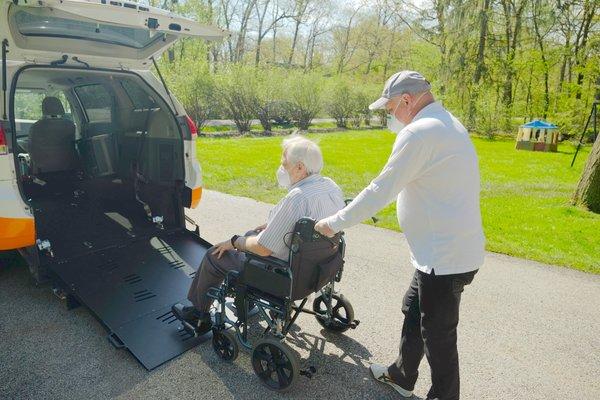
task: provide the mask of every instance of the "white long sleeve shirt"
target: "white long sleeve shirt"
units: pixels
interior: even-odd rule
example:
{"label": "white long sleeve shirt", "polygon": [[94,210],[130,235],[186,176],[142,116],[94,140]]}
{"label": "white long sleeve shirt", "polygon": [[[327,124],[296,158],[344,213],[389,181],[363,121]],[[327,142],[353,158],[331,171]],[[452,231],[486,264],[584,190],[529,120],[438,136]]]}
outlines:
{"label": "white long sleeve shirt", "polygon": [[485,240],[482,227],[479,198],[480,182],[477,155],[465,127],[437,101],[424,107],[398,135],[389,158],[381,173],[346,207],[325,220],[332,229],[337,232],[361,222],[373,215],[397,197],[397,218],[411,249],[411,261],[415,268],[429,274],[433,271],[437,275],[457,274],[477,269],[483,264]]}

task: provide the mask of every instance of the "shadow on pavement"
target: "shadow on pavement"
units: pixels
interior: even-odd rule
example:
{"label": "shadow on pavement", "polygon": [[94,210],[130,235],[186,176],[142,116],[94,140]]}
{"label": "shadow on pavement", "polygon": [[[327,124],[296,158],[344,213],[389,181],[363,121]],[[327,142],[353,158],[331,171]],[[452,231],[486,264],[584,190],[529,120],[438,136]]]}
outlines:
{"label": "shadow on pavement", "polygon": [[[328,399],[333,398],[356,399],[398,399],[398,394],[391,388],[374,380],[369,371],[371,352],[359,342],[343,334],[336,334],[322,330],[318,336],[304,331],[298,325],[294,325],[285,340],[298,355],[301,370],[313,366],[317,370],[311,379],[301,375],[292,390],[284,394],[276,393],[264,387],[254,373],[251,364],[251,351],[240,350],[240,356],[232,363],[224,362],[213,353],[211,343],[200,345],[196,351],[202,359],[235,399],[261,398],[276,399]],[[252,345],[256,343],[264,329],[256,317],[251,322],[249,331]],[[420,397],[414,396],[410,400],[425,400]]]}

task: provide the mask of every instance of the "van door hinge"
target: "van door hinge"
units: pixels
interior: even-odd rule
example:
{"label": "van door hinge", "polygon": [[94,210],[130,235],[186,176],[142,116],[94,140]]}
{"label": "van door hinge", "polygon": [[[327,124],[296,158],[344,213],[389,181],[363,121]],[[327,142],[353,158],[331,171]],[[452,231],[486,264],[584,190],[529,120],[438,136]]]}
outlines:
{"label": "van door hinge", "polygon": [[43,252],[47,252],[50,256],[50,257],[54,258],[54,255],[50,241],[48,240],[37,239],[36,242],[38,249]]}
{"label": "van door hinge", "polygon": [[164,219],[163,216],[154,216],[152,217],[152,221],[160,230],[164,229],[163,223]]}

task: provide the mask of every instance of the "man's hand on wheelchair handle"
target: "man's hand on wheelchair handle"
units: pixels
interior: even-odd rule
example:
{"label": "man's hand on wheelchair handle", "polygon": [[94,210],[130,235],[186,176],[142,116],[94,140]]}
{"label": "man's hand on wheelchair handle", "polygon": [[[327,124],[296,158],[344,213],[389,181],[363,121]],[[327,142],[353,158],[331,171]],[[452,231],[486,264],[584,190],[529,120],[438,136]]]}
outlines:
{"label": "man's hand on wheelchair handle", "polygon": [[329,226],[325,220],[319,220],[315,225],[314,229],[318,232],[323,235],[332,238],[335,234],[335,233]]}
{"label": "man's hand on wheelchair handle", "polygon": [[212,253],[212,255],[217,255],[217,258],[220,259],[225,251],[230,250],[234,250],[234,248],[230,240],[228,240],[219,243],[215,245],[215,249]]}

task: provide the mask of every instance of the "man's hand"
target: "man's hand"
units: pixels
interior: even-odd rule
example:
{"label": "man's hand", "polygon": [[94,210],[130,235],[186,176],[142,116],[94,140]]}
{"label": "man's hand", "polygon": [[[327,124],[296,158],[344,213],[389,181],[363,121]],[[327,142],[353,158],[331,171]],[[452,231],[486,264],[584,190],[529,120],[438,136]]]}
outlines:
{"label": "man's hand", "polygon": [[267,224],[266,223],[264,224],[259,226],[254,229],[255,232],[259,233],[266,229]]}
{"label": "man's hand", "polygon": [[221,242],[215,245],[215,249],[212,253],[212,256],[216,254],[218,259],[220,259],[225,251],[230,250],[234,250],[234,248],[232,245],[230,240],[229,240]]}
{"label": "man's hand", "polygon": [[315,225],[314,229],[318,232],[325,236],[330,237],[334,237],[335,233],[324,220],[319,220]]}

